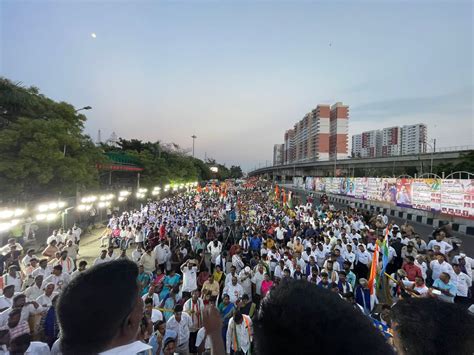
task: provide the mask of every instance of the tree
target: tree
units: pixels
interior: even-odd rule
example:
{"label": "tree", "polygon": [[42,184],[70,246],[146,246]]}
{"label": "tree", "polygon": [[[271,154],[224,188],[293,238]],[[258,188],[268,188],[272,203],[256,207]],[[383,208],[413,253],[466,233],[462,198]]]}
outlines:
{"label": "tree", "polygon": [[77,189],[98,186],[98,176],[96,165],[105,159],[99,150],[94,145],[89,137],[83,133],[84,123],[86,119],[84,115],[77,114],[73,106],[64,102],[59,103],[45,97],[35,88],[24,88],[0,77],[0,104],[3,121],[0,130],[0,194],[7,199],[18,198],[29,199],[40,195],[57,193],[68,194],[73,194]]}
{"label": "tree", "polygon": [[232,165],[230,169],[230,177],[236,179],[242,178],[243,174],[242,170],[240,166],[236,166]]}

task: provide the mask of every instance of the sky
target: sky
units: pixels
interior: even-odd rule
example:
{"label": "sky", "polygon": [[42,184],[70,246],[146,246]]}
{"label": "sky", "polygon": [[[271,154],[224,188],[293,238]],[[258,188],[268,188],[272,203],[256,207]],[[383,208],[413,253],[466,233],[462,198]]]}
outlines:
{"label": "sky", "polygon": [[283,143],[283,133],[319,104],[330,104],[340,101],[350,106],[349,134],[353,134],[372,129],[422,122],[428,124],[429,139],[436,138],[438,147],[474,145],[473,71],[473,5],[471,1],[388,0],[368,1],[223,1],[144,1],[0,0],[0,75],[28,86],[33,85],[55,100],[69,102],[78,108],[89,105],[94,109],[87,111],[86,132],[96,141],[99,128],[105,140],[114,132],[120,137],[176,143],[187,150],[192,147],[191,135],[197,135],[195,153],[198,158],[211,157],[228,165],[237,164],[248,170],[271,163],[274,143]]}

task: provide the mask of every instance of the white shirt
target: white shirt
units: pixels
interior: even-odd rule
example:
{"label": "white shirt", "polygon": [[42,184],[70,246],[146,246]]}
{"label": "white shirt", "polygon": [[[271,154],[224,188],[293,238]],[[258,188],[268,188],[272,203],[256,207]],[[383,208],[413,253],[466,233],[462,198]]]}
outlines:
{"label": "white shirt", "polygon": [[230,299],[230,303],[235,303],[239,297],[243,297],[244,291],[241,285],[237,283],[236,285],[228,284],[224,287],[223,294],[228,294]]}
{"label": "white shirt", "polygon": [[444,272],[448,273],[451,277],[452,278],[454,274],[454,271],[451,265],[445,261],[440,264],[438,260],[434,260],[430,262],[430,267],[432,271],[432,279],[434,280],[438,279],[441,273]]}
{"label": "white shirt", "polygon": [[446,254],[450,252],[453,248],[451,245],[443,240],[439,242],[436,240],[431,240],[428,244],[428,249],[433,250],[434,246],[436,245],[440,247],[440,251],[442,254]]}
{"label": "white shirt", "polygon": [[287,231],[286,229],[281,227],[278,227],[275,229],[276,233],[276,239],[280,241],[282,241],[284,238],[284,233],[288,232]]}
{"label": "white shirt", "polygon": [[[230,353],[231,348],[234,349],[234,337],[236,336],[238,340],[238,344],[240,348],[236,350],[241,350],[245,353],[249,350],[251,345],[252,339],[252,322],[249,316],[245,315],[242,315],[245,319],[242,320],[241,324],[235,324],[233,316],[229,321],[227,330],[226,343],[226,349],[227,353]],[[233,334],[235,330],[236,334]]]}
{"label": "white shirt", "polygon": [[218,256],[219,256],[222,250],[222,244],[219,240],[216,247],[215,245],[214,247],[214,242],[210,242],[207,246],[207,250],[211,255],[211,260],[215,265]]}
{"label": "white shirt", "polygon": [[152,323],[155,323],[159,321],[163,320],[163,316],[161,312],[162,311],[160,311],[156,309],[152,309],[151,319]]}
{"label": "white shirt", "polygon": [[471,287],[472,283],[472,279],[466,274],[462,272],[458,274],[454,273],[450,280],[456,287],[457,291],[456,295],[459,296],[463,297],[467,297],[468,295],[468,288]]}
{"label": "white shirt", "polygon": [[10,285],[14,285],[15,292],[19,292],[21,291],[22,281],[20,277],[19,278],[19,273],[17,273],[17,277],[13,277],[9,274],[7,273],[2,276],[3,278],[3,283],[4,287]]}
{"label": "white shirt", "polygon": [[166,326],[167,330],[172,330],[178,334],[177,339],[177,344],[176,342],[177,347],[186,343],[188,343],[190,334],[190,327],[192,327],[192,320],[190,316],[186,313],[182,311],[181,317],[181,321],[177,322],[174,315],[168,320]]}
{"label": "white shirt", "polygon": [[202,325],[203,317],[204,304],[202,299],[198,298],[196,302],[197,303],[193,303],[192,299],[188,299],[183,306],[183,311],[187,312],[191,317],[193,325],[192,326],[190,330],[194,332],[198,330]]}
{"label": "white shirt", "polygon": [[11,307],[13,303],[13,295],[12,298],[7,298],[3,295],[1,296],[0,297],[0,310],[3,309]]}
{"label": "white shirt", "polygon": [[188,266],[184,266],[182,269],[183,277],[182,292],[191,292],[197,289],[197,267],[193,266],[195,267],[189,268]]}
{"label": "white shirt", "polygon": [[33,285],[27,288],[24,292],[25,296],[27,297],[27,301],[31,301],[35,300],[44,293],[43,292],[36,284],[33,284]]}
{"label": "white shirt", "polygon": [[161,246],[161,244],[158,244],[154,249],[154,250],[158,264],[163,264],[167,262],[170,254],[171,254],[170,250],[168,245]]}
{"label": "white shirt", "polygon": [[70,277],[69,275],[65,273],[61,273],[61,275],[57,276],[53,274],[44,279],[43,284],[43,285],[47,285],[50,282],[54,283],[55,287],[55,290],[59,292],[63,290],[69,283],[70,281]]}
{"label": "white shirt", "polygon": [[239,273],[245,265],[239,255],[235,254],[232,257],[232,265],[236,267],[236,273]]}
{"label": "white shirt", "polygon": [[198,348],[201,344],[205,336],[205,344],[204,346],[205,350],[211,350],[211,343],[210,339],[207,335],[204,327],[203,327],[199,329],[198,333],[197,333],[195,346]]}
{"label": "white shirt", "polygon": [[256,285],[256,293],[257,295],[261,295],[261,285],[264,279],[264,273],[261,273],[257,270],[252,278],[252,283]]}
{"label": "white shirt", "polygon": [[356,252],[356,258],[357,262],[360,262],[368,266],[371,260],[371,256],[370,253],[365,250],[362,252],[358,249]]}
{"label": "white shirt", "polygon": [[140,353],[152,349],[152,347],[151,346],[140,341],[135,341],[135,342],[122,346],[117,347],[103,352],[99,353],[99,355],[132,355]]}
{"label": "white shirt", "polygon": [[43,310],[48,308],[52,306],[52,299],[59,293],[53,292],[50,297],[45,294],[44,293],[36,299],[36,301],[42,308],[43,306]]}
{"label": "white shirt", "polygon": [[31,275],[33,278],[33,279],[37,277],[35,276],[41,275],[45,278],[49,276],[51,274],[52,270],[50,266],[49,265],[44,269],[40,267],[39,267],[34,270]]}
{"label": "white shirt", "polygon": [[148,298],[152,298],[153,302],[153,307],[158,307],[160,303],[160,301],[159,297],[157,293],[152,293],[154,294],[150,296],[147,292],[146,294],[142,296],[143,301],[144,301]]}

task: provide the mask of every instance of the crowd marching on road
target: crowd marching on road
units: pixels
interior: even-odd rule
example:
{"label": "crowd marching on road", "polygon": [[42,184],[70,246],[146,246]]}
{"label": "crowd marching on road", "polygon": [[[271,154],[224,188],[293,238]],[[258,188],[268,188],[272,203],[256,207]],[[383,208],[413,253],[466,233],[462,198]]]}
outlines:
{"label": "crowd marching on road", "polygon": [[324,195],[319,202],[309,197],[305,204],[292,205],[292,198],[268,182],[250,179],[239,185],[229,182],[218,185],[211,184],[146,203],[140,208],[112,216],[101,238],[101,248],[92,266],[78,259],[81,229],[75,226],[69,231],[54,232],[48,239],[45,250],[25,250],[13,239],[1,249],[3,294],[0,298],[0,353],[29,354],[289,354],[330,353],[469,354],[473,352],[474,316],[472,281],[474,260],[460,250],[454,250],[443,230],[436,231],[429,242],[424,241],[410,224],[396,225],[385,214],[373,215],[350,208],[334,209]]}

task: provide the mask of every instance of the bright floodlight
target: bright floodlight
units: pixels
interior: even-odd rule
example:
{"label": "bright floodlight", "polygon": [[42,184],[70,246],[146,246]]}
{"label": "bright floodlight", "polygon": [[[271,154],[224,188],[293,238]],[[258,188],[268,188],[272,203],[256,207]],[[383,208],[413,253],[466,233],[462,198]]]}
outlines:
{"label": "bright floodlight", "polygon": [[118,199],[119,202],[123,202],[127,200],[127,198],[123,196],[119,196]]}
{"label": "bright floodlight", "polygon": [[37,221],[41,221],[46,219],[47,217],[47,215],[45,214],[37,214],[35,218]]}
{"label": "bright floodlight", "polygon": [[58,215],[59,214],[53,213],[49,213],[51,214],[47,214],[46,219],[48,221],[52,221],[56,219],[57,219]]}
{"label": "bright floodlight", "polygon": [[97,37],[96,33],[91,33],[91,37],[95,39]]}
{"label": "bright floodlight", "polygon": [[119,192],[119,196],[124,197],[129,196],[130,194],[130,192],[126,190],[121,191]]}
{"label": "bright floodlight", "polygon": [[2,210],[4,211],[0,211],[0,219],[7,219],[13,217],[15,215],[15,211],[11,210]]}

